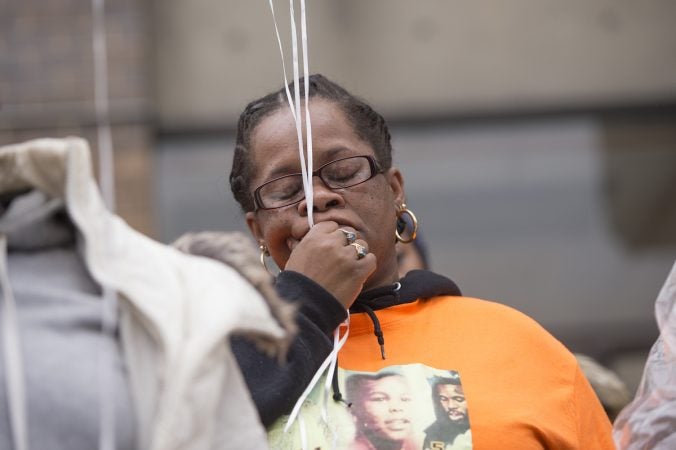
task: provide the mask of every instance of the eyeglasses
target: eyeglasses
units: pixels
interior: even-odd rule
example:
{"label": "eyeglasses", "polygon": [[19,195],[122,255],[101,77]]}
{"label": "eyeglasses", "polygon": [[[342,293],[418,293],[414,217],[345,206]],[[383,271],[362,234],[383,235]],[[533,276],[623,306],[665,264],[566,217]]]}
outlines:
{"label": "eyeglasses", "polygon": [[[329,189],[338,189],[352,187],[365,182],[381,172],[376,161],[372,156],[365,155],[338,159],[325,164],[314,171],[311,176],[318,176]],[[256,209],[275,209],[291,205],[302,201],[305,197],[302,174],[294,173],[271,180],[256,188],[253,195]]]}

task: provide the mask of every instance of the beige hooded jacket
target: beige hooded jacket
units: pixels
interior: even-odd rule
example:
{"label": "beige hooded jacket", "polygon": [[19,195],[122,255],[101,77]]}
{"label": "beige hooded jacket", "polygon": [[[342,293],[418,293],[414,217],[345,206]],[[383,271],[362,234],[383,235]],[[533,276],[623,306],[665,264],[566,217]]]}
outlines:
{"label": "beige hooded jacket", "polygon": [[[227,336],[235,330],[261,336],[282,352],[288,336],[259,292],[235,270],[214,260],[186,254],[154,241],[130,228],[123,220],[106,209],[92,174],[90,155],[87,143],[79,138],[41,139],[0,148],[0,193],[37,189],[53,197],[63,199],[68,213],[84,241],[84,261],[94,280],[102,286],[117,293],[120,312],[120,333],[137,420],[138,448],[152,450],[267,449],[265,434],[228,343]],[[24,429],[25,413],[19,388],[10,403],[10,415],[15,433]],[[5,355],[6,363],[20,365],[22,360]],[[11,293],[3,286],[3,301],[10,302]],[[9,367],[7,372],[20,373],[21,367]],[[5,314],[2,320],[11,320],[11,315]]]}

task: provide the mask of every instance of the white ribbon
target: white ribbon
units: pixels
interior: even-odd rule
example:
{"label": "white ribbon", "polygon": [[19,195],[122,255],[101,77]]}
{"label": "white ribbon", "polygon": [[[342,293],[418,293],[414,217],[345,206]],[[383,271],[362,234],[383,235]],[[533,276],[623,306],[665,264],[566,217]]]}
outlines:
{"label": "white ribbon", "polygon": [[309,68],[308,63],[306,13],[305,0],[300,0],[301,10],[301,39],[303,63],[305,114],[305,124],[306,134],[304,142],[302,133],[303,123],[301,108],[300,91],[298,87],[300,79],[297,30],[295,17],[294,0],[289,1],[292,49],[293,71],[294,91],[292,95],[289,89],[284,54],[277,21],[274,9],[273,0],[269,0],[270,7],[274,23],[282,64],[286,96],[293,119],[296,126],[296,130],[303,183],[306,200],[308,221],[310,228],[314,225],[312,212],[313,208],[313,189],[312,174],[313,170],[311,125],[309,109]]}
{"label": "white ribbon", "polygon": [[[105,21],[105,0],[92,0],[92,33],[94,72],[95,104],[98,144],[99,174],[101,192],[107,207],[112,213],[115,209],[115,191],[114,156],[110,123],[108,82],[107,49]],[[111,342],[115,337],[116,311],[117,305],[116,292],[104,286],[101,313],[102,326],[101,331],[101,343],[98,356],[99,388],[99,450],[112,450],[116,447],[115,424],[115,399],[112,387],[113,362],[112,355],[115,349]],[[110,234],[110,227],[107,231]]]}
{"label": "white ribbon", "polygon": [[107,50],[105,20],[105,0],[92,0],[92,35],[94,70],[95,110],[97,126],[99,169],[100,184],[103,197],[109,210],[114,213],[115,205],[113,151],[109,112],[108,74],[107,59]]}
{"label": "white ribbon", "polygon": [[313,160],[311,123],[309,107],[309,69],[308,65],[307,32],[305,4],[305,0],[300,0],[301,6],[301,21],[302,43],[303,56],[304,76],[305,111],[306,139],[307,158],[308,162],[306,171],[303,176],[307,178],[307,187],[305,190],[307,211],[309,226],[313,227]]}
{"label": "white ribbon", "polygon": [[[300,426],[302,449],[307,450],[307,445],[304,421],[300,412],[305,401],[319,381],[322,376],[326,373],[326,377],[323,395],[322,416],[323,421],[328,425],[328,403],[332,380],[334,371],[336,370],[338,354],[348,338],[349,332],[349,311],[348,317],[334,332],[334,347],[330,353],[320,366],[306,388],[297,401],[288,418],[283,431],[287,433],[297,418]],[[346,331],[341,338],[340,334],[343,327]]]}
{"label": "white ribbon", "polygon": [[[289,0],[293,69],[294,91],[292,95],[289,89],[284,54],[277,21],[274,9],[273,0],[268,0],[273,20],[282,63],[282,67],[287,101],[296,127],[299,155],[306,201],[308,222],[310,227],[314,226],[313,217],[313,160],[312,131],[309,107],[309,81],[307,25],[305,0],[300,0],[301,12],[301,40],[303,61],[305,124],[306,137],[303,142],[303,117],[301,113],[301,104],[299,84],[299,67],[297,30],[295,17],[294,0]],[[328,404],[333,376],[337,368],[337,359],[338,353],[346,341],[349,334],[349,318],[334,331],[334,345],[331,352],[321,365],[304,391],[295,404],[284,428],[284,433],[288,432],[294,422],[298,420],[302,450],[306,450],[308,445],[306,427],[301,412],[302,405],[325,373],[326,377],[323,394],[322,420],[328,425]],[[337,441],[337,433],[332,428],[334,449]],[[346,331],[341,338],[340,334],[344,327]]]}

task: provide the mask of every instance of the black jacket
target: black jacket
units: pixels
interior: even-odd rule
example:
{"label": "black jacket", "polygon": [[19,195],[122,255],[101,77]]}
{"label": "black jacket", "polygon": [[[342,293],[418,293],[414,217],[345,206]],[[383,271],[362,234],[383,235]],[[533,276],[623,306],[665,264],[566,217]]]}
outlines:
{"label": "black jacket", "polygon": [[[286,300],[298,305],[297,322],[299,330],[289,350],[286,363],[280,365],[273,359],[259,352],[253,343],[240,336],[232,338],[232,347],[263,424],[268,427],[281,416],[289,413],[321,364],[331,352],[333,345],[332,333],[347,317],[347,312],[340,302],[322,287],[302,274],[291,271],[282,271],[277,278],[276,285],[279,294]],[[385,344],[375,311],[399,304],[412,302],[420,298],[428,298],[444,295],[460,296],[460,291],[454,282],[447,278],[429,271],[415,269],[393,285],[362,292],[351,308],[351,313],[366,312],[374,322],[374,331],[385,357]]]}

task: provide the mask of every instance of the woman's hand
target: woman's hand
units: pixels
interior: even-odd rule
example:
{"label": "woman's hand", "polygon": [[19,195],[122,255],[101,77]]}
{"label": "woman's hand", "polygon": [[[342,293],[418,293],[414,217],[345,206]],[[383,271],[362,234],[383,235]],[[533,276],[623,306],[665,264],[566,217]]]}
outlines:
{"label": "woman's hand", "polygon": [[[310,229],[300,242],[295,243],[284,270],[291,270],[301,273],[316,282],[329,292],[348,309],[361,291],[368,277],[375,271],[377,262],[374,254],[369,253],[359,259],[356,247],[348,244],[346,235],[340,229],[357,234],[354,229],[344,226],[339,226],[336,222],[328,221],[318,223]],[[357,238],[354,242],[363,246],[368,250],[368,243]]]}

